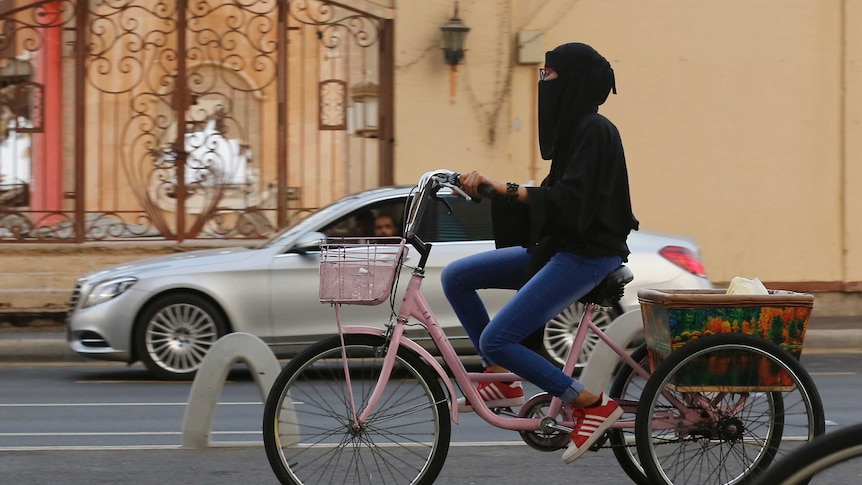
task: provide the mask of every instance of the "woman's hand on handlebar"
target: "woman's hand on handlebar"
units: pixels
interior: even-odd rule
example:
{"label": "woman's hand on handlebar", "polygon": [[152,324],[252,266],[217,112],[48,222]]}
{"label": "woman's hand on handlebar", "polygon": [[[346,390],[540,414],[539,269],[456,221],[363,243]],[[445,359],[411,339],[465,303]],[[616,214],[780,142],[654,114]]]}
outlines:
{"label": "woman's hand on handlebar", "polygon": [[486,176],[480,172],[474,170],[460,174],[460,186],[466,193],[472,197],[480,199],[487,196],[487,193],[484,194],[479,191],[479,187],[482,183],[493,188],[496,192],[500,193],[499,187],[503,185],[503,194],[505,191],[505,185]]}

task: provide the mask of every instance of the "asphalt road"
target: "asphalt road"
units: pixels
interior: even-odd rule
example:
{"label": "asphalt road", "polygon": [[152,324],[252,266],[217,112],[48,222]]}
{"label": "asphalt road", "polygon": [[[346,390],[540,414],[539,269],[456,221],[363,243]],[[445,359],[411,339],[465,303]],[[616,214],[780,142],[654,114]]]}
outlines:
{"label": "asphalt road", "polygon": [[[215,441],[248,441],[245,446],[220,446],[198,450],[180,448],[180,434],[184,397],[188,397],[189,383],[151,382],[141,368],[112,365],[59,363],[55,364],[5,363],[0,368],[0,484],[62,483],[67,484],[198,484],[277,483],[259,443],[260,399],[247,373],[234,371],[222,394],[213,427]],[[489,428],[473,415],[453,427],[453,443],[438,483],[511,485],[539,481],[544,484],[596,483],[630,483],[609,450],[588,454],[570,466],[562,464],[559,452],[543,453],[525,446],[514,433]],[[858,412],[858,389],[862,388],[862,353],[811,352],[802,359],[821,392],[829,430],[862,420]],[[844,471],[832,483],[857,483],[862,465]]]}
{"label": "asphalt road", "polygon": [[[205,449],[181,449],[181,423],[190,384],[153,383],[139,364],[131,367],[104,364],[79,358],[68,349],[62,328],[55,325],[18,328],[0,324],[0,484],[60,483],[65,484],[200,484],[277,483],[260,444],[259,429],[261,406],[258,392],[242,376],[225,386],[214,422],[212,439],[220,445]],[[492,429],[473,416],[453,427],[453,444],[437,483],[510,485],[539,481],[543,484],[599,483],[631,483],[609,450],[589,453],[568,467],[561,462],[559,452],[545,454],[527,447],[511,432]],[[829,430],[862,420],[858,410],[858,394],[862,381],[857,370],[862,368],[862,317],[812,318],[802,359],[821,391]],[[862,475],[862,464],[852,462],[827,480],[811,483],[857,483]],[[103,405],[122,399],[127,399],[128,405]],[[241,446],[231,446],[239,441],[248,443]]]}
{"label": "asphalt road", "polygon": [[[181,435],[182,419],[191,384],[152,381],[141,368],[88,363],[0,363],[0,384],[5,390],[0,396],[0,484],[60,483],[65,484],[211,484],[278,483],[268,463],[260,438],[262,402],[248,373],[240,368],[231,373],[223,391],[214,421],[212,438],[217,446],[205,449],[183,449]],[[527,467],[544,476],[543,483],[570,483],[572,477],[609,479],[614,483],[625,483],[628,479],[610,452],[592,453],[575,465],[567,466],[562,463],[559,452],[543,453],[527,447],[514,432],[491,428],[474,416],[465,416],[453,429],[452,443],[446,463],[436,483],[479,484],[521,484],[532,475]]]}

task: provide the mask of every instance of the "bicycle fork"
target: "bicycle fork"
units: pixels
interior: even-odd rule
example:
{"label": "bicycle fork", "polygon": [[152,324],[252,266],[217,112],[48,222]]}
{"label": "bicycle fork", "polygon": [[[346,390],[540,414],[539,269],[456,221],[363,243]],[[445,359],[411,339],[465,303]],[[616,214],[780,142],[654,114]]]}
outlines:
{"label": "bicycle fork", "polygon": [[359,430],[368,418],[369,414],[375,407],[382,395],[386,384],[389,380],[396,358],[399,344],[404,328],[399,318],[399,324],[396,324],[391,332],[387,332],[385,337],[386,349],[380,375],[373,391],[367,403],[361,413],[357,415],[357,410],[354,397],[344,338],[344,330],[340,320],[339,305],[335,305],[335,309],[338,331],[341,342],[342,363],[349,400],[351,427],[355,430]]}

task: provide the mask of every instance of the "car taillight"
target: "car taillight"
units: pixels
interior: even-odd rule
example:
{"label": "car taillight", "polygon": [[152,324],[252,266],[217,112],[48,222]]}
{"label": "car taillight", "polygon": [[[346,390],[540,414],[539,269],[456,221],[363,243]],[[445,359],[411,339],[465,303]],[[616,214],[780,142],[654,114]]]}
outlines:
{"label": "car taillight", "polygon": [[666,246],[659,251],[659,254],[674,264],[682,268],[691,273],[701,277],[706,277],[706,272],[701,262],[696,254],[687,248],[676,246]]}

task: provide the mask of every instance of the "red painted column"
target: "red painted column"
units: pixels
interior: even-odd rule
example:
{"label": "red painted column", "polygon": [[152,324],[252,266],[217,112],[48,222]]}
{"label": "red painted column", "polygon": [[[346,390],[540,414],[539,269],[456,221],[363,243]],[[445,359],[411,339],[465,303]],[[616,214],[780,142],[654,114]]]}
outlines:
{"label": "red painted column", "polygon": [[[62,131],[62,35],[61,26],[44,28],[44,44],[37,54],[35,81],[43,86],[43,116],[44,132],[33,136],[32,180],[31,193],[31,209],[38,225],[49,225],[57,222],[60,217],[48,217],[47,212],[63,210],[64,190],[63,178]],[[60,7],[56,1],[45,5],[45,10],[49,17],[59,13]]]}

